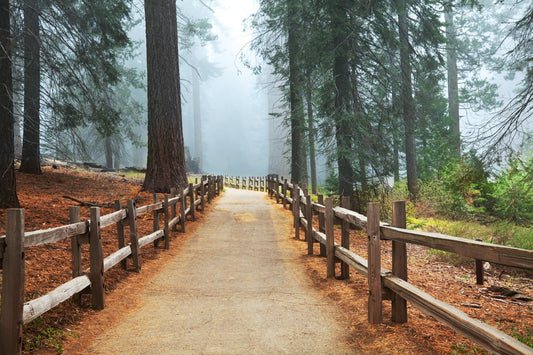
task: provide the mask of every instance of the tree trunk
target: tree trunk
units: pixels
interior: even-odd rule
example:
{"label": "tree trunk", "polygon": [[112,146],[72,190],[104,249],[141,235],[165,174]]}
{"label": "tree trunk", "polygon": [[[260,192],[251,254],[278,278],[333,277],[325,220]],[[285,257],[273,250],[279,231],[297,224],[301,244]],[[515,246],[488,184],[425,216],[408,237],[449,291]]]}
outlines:
{"label": "tree trunk", "polygon": [[451,125],[450,129],[453,141],[454,149],[458,157],[460,157],[461,153],[460,123],[459,108],[458,83],[457,61],[456,40],[456,30],[454,24],[453,12],[451,6],[450,6],[445,13],[446,32],[447,44],[446,50],[447,58],[447,71],[448,91],[449,111],[451,118]]}
{"label": "tree trunk", "polygon": [[26,173],[41,174],[40,159],[40,57],[39,8],[39,0],[24,0],[24,121],[23,144],[20,171]]}
{"label": "tree trunk", "polygon": [[315,142],[315,137],[314,118],[312,100],[312,87],[311,82],[310,75],[308,75],[307,80],[307,94],[306,92],[307,100],[308,131],[309,146],[310,166],[310,170],[312,190],[312,194],[317,194],[317,180],[316,165]]}
{"label": "tree trunk", "polygon": [[[21,117],[20,113],[15,110],[14,113],[14,154],[15,158],[20,159],[22,155],[22,149],[21,128]],[[13,103],[17,102],[17,96],[14,92],[13,95]]]}
{"label": "tree trunk", "polygon": [[348,115],[352,110],[350,80],[350,76],[348,58],[348,49],[347,42],[345,37],[348,32],[344,30],[348,22],[346,0],[338,0],[330,5],[330,14],[332,23],[334,55],[335,55],[333,71],[336,92],[334,117],[336,130],[337,160],[339,176],[339,194],[342,196],[349,196],[353,199],[354,189],[354,173],[351,161],[349,157],[353,148],[352,133],[352,126]]}
{"label": "tree trunk", "polygon": [[203,172],[203,162],[202,155],[203,157],[202,144],[202,131],[201,112],[200,89],[200,81],[197,73],[193,70],[192,76],[193,96],[194,120],[194,158],[197,159],[199,172]]}
{"label": "tree trunk", "polygon": [[304,144],[304,132],[305,128],[301,73],[298,60],[299,49],[298,42],[298,16],[300,15],[298,9],[299,1],[293,0],[287,0],[288,12],[288,41],[289,63],[289,81],[291,120],[291,181],[300,184],[307,182],[307,168]]}
{"label": "tree trunk", "polygon": [[14,163],[14,123],[12,94],[12,75],[11,52],[12,43],[10,31],[10,19],[9,0],[0,0],[0,138],[0,208],[14,208],[19,207],[19,203],[16,192],[16,185]]}
{"label": "tree trunk", "polygon": [[117,153],[112,154],[114,155],[113,168],[118,171],[119,169],[120,171],[120,155]]}
{"label": "tree trunk", "polygon": [[416,199],[418,195],[418,177],[416,155],[415,126],[416,124],[415,107],[412,91],[412,84],[410,58],[410,47],[409,40],[407,8],[406,0],[398,0],[398,20],[399,26],[400,48],[401,84],[401,99],[403,107],[403,115],[405,128],[406,148],[406,164],[408,189],[412,199]]}
{"label": "tree trunk", "polygon": [[[281,177],[288,178],[290,174],[290,162],[288,158],[291,154],[288,139],[289,134],[285,128],[279,106],[282,101],[282,92],[278,87],[273,86],[268,89],[267,98],[268,96],[268,111],[270,115],[269,120],[269,161],[268,174],[275,174]],[[267,80],[272,81],[276,80],[271,71],[271,67],[267,67],[268,73]]]}
{"label": "tree trunk", "polygon": [[148,107],[148,146],[147,169],[143,187],[147,191],[169,193],[172,187],[184,188],[187,184],[182,124],[180,85],[178,54],[178,41],[176,7],[175,0],[145,0],[146,43],[147,49]]}
{"label": "tree trunk", "polygon": [[400,144],[400,140],[398,136],[398,132],[397,121],[398,117],[394,116],[392,118],[394,123],[393,124],[393,169],[394,183],[396,183],[400,181],[400,161],[399,156]]}
{"label": "tree trunk", "polygon": [[105,148],[106,168],[111,169],[113,169],[113,154],[111,137],[105,137],[104,143]]}

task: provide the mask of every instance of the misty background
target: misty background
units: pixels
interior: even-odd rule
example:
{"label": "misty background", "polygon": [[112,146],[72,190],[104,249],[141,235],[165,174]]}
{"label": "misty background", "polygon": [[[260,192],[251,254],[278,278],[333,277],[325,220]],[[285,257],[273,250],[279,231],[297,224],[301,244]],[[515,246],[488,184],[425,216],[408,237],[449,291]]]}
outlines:
{"label": "misty background", "polygon": [[[289,173],[288,127],[284,122],[289,109],[269,67],[263,63],[249,47],[255,34],[246,21],[260,9],[255,0],[224,1],[213,0],[208,2],[196,1],[178,1],[180,44],[180,64],[183,134],[187,154],[198,163],[200,172],[213,174],[257,176],[273,173],[287,177]],[[141,122],[130,122],[138,138],[133,142],[125,140],[119,167],[146,167],[146,89],[132,89],[134,99],[144,108]],[[129,30],[129,37],[138,44],[127,63],[128,67],[137,69],[141,76],[141,82],[146,82],[146,54],[143,4],[139,2],[135,5],[133,13],[135,25]],[[460,109],[462,136],[466,144],[465,151],[472,147],[476,148],[476,133],[493,119],[495,111],[475,110],[463,105]],[[481,76],[499,85],[498,92],[503,107],[512,98],[523,75],[519,71],[513,76],[493,71],[488,67],[481,70]],[[327,156],[319,154],[321,147],[317,145],[317,167],[318,183],[322,184],[331,170],[335,170],[335,164],[328,164]],[[515,8],[488,4],[486,11],[492,12],[506,11],[510,14],[501,14],[511,24],[523,14]],[[188,26],[195,21],[203,21],[204,35],[187,34]],[[105,164],[105,154],[92,151],[92,158],[101,164]],[[512,43],[503,42],[499,51],[500,55],[512,47]],[[55,155],[44,146],[43,155]],[[249,66],[261,66],[262,70],[254,72]]]}

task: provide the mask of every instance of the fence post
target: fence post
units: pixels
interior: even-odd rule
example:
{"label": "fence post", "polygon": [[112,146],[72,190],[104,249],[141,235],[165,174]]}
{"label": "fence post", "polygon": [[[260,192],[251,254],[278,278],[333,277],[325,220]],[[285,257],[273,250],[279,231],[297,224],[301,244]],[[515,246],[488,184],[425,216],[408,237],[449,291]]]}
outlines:
{"label": "fence post", "polygon": [[[185,222],[186,217],[185,213],[186,207],[186,198],[183,190],[180,195],[180,202],[181,228],[181,232],[184,233],[185,233],[186,229],[185,226],[186,220]],[[210,188],[208,186],[208,197]]]}
{"label": "fence post", "polygon": [[[349,251],[350,248],[350,239],[349,241],[350,233],[350,223],[343,219],[341,223],[341,246]],[[348,279],[350,276],[349,265],[341,260],[341,274],[340,279]],[[350,210],[351,208],[350,196],[342,196],[341,201],[341,206],[346,209]]]}
{"label": "fence post", "polygon": [[334,228],[333,224],[334,220],[333,205],[332,198],[328,197],[325,201],[325,227],[326,239],[327,261],[327,277],[330,278],[335,277],[335,258],[334,235]]}
{"label": "fence post", "polygon": [[203,213],[205,210],[205,189],[204,180],[202,176],[201,183],[200,191],[201,195],[201,207]]}
{"label": "fence post", "polygon": [[[324,213],[320,212],[319,213],[318,217],[319,227],[319,231],[323,233],[325,233],[325,218]],[[326,246],[321,243],[320,244],[320,256],[322,257],[326,257]],[[318,195],[318,203],[322,205],[324,205],[324,197],[321,193],[321,195]]]}
{"label": "fence post", "polygon": [[138,239],[137,226],[136,207],[134,199],[127,199],[127,208],[129,224],[130,232],[130,245],[132,253],[133,266],[135,272],[140,272],[141,269],[139,257],[139,248]]}
{"label": "fence post", "polygon": [[297,184],[295,182],[293,192],[294,192],[293,203],[294,222],[295,234],[295,239],[299,239],[299,235],[300,217],[299,219],[300,213],[300,203],[299,188]]}
{"label": "fence post", "polygon": [[[81,245],[79,236],[72,236],[71,239],[72,267],[72,277],[75,278],[82,274],[82,260]],[[80,206],[70,206],[69,209],[69,218],[71,224],[75,223],[80,222]],[[81,293],[76,293],[78,294],[73,295],[73,299],[76,305],[81,306]],[[119,226],[121,225],[119,221],[117,224],[117,233],[118,237],[119,247],[120,249],[120,231]],[[120,210],[120,201],[116,199],[115,204],[115,208],[118,204]]]}
{"label": "fence post", "polygon": [[[399,241],[392,241],[392,273],[396,276],[406,281],[407,281],[407,260],[406,243]],[[407,305],[405,300],[397,294],[393,293],[392,298],[392,321],[398,323],[403,323],[407,322]],[[406,216],[405,201],[394,201],[392,205],[392,226],[405,229],[406,227]]]}
{"label": "fence post", "polygon": [[211,201],[212,195],[211,197],[212,181],[211,176],[208,176],[207,179],[207,202],[210,203],[211,203]]}
{"label": "fence post", "polygon": [[379,220],[380,214],[379,207],[379,203],[368,203],[367,212],[368,254],[368,283],[369,287],[368,310],[368,319],[371,324],[376,324],[381,322],[382,318],[382,300],[381,277],[380,241],[380,224]]}
{"label": "fence post", "polygon": [[[155,232],[159,230],[159,213],[157,210],[153,210],[155,211],[152,211],[153,221],[153,232]],[[153,196],[153,204],[158,203],[159,200],[158,195],[159,194],[154,193]],[[158,239],[154,241],[154,248],[156,248],[159,246],[160,240],[161,239]]]}
{"label": "fence post", "polygon": [[[479,285],[483,285],[484,281],[484,277],[483,260],[479,259],[475,259],[476,277],[476,284]],[[482,241],[482,239],[477,238],[476,241]]]}
{"label": "fence post", "polygon": [[103,276],[104,271],[103,264],[103,255],[100,228],[100,209],[97,207],[91,207],[90,212],[90,230],[89,237],[90,249],[89,247],[90,255],[90,274],[92,301],[93,308],[100,310],[105,307]]}
{"label": "fence post", "polygon": [[24,246],[24,209],[7,209],[6,242],[6,246],[3,263],[3,276],[1,296],[2,307],[0,313],[0,354],[21,354],[22,348],[23,315],[24,293],[24,273],[25,269]]}
{"label": "fence post", "polygon": [[[121,221],[120,221],[116,224],[117,232],[118,245],[119,249],[125,247],[125,238],[124,229],[125,221],[123,220]],[[114,206],[116,211],[120,211],[122,207],[121,202],[120,200],[115,200],[115,202]],[[122,269],[127,270],[127,258],[126,258],[121,261],[121,265]]]}
{"label": "fence post", "polygon": [[[170,219],[172,219],[176,217],[177,212],[176,212],[177,210],[176,205],[177,207],[177,202],[174,202],[171,207],[171,210]],[[170,189],[171,196],[169,197],[174,198],[177,196],[177,188],[174,187]],[[174,230],[176,230],[176,225],[174,225]]]}
{"label": "fence post", "polygon": [[287,199],[288,189],[288,184],[286,179],[285,178],[282,189],[283,197],[283,208],[286,208],[287,203],[288,203]]}
{"label": "fence post", "polygon": [[189,186],[189,191],[191,218],[193,222],[195,219],[195,200],[194,187],[192,183],[190,183]]}
{"label": "fence post", "polygon": [[308,245],[308,255],[313,255],[314,236],[313,235],[313,217],[312,200],[312,196],[307,194],[306,199],[306,215],[307,223],[306,238]]}
{"label": "fence post", "polygon": [[170,230],[169,223],[170,219],[169,202],[169,195],[165,193],[164,198],[163,208],[164,218],[164,243],[165,249],[169,250],[170,242]]}

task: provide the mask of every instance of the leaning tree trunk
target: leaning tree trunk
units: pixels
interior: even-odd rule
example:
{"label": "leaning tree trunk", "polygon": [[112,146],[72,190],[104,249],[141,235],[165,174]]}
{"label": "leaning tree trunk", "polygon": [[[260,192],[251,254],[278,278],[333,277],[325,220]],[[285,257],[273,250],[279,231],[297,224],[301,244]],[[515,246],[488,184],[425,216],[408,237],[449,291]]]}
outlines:
{"label": "leaning tree trunk", "polygon": [[11,48],[12,44],[10,32],[10,21],[9,0],[0,0],[0,208],[8,208],[19,207],[19,203],[16,192],[16,185],[14,163],[14,123],[12,94],[12,77]]}
{"label": "leaning tree trunk", "polygon": [[412,198],[416,199],[419,191],[416,155],[415,127],[416,123],[414,101],[412,91],[412,85],[410,59],[410,50],[408,26],[407,5],[405,0],[398,0],[398,19],[399,27],[400,49],[401,85],[401,99],[403,107],[403,114],[405,127],[406,161],[408,190]]}
{"label": "leaning tree trunk", "polygon": [[20,171],[26,173],[41,174],[40,159],[40,57],[39,1],[40,0],[24,0],[24,125],[22,155],[21,162]]}
{"label": "leaning tree trunk", "polygon": [[145,190],[156,192],[169,192],[172,187],[181,188],[187,184],[182,124],[179,65],[178,56],[178,39],[176,9],[175,0],[145,0],[146,41],[147,51],[148,101],[148,146],[147,169],[143,186]]}

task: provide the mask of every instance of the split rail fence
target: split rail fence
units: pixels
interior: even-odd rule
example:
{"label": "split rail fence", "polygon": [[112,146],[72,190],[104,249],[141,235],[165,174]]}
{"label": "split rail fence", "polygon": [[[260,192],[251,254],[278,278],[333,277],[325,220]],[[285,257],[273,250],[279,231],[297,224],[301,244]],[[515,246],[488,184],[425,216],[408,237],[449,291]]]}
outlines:
{"label": "split rail fence", "polygon": [[[72,297],[79,304],[81,300],[81,294],[90,289],[92,306],[96,309],[105,308],[104,287],[104,273],[120,262],[123,269],[127,269],[127,258],[131,258],[134,271],[140,272],[139,249],[151,243],[157,248],[163,242],[165,250],[170,248],[170,231],[179,225],[181,232],[185,232],[186,218],[195,219],[195,210],[204,211],[206,202],[210,201],[223,190],[223,178],[219,176],[202,177],[199,183],[191,184],[178,194],[173,190],[170,195],[165,194],[163,201],[159,201],[158,195],[154,193],[154,203],[137,208],[134,200],[128,199],[124,207],[119,200],[115,201],[115,212],[100,217],[100,207],[90,207],[90,220],[80,222],[80,206],[70,207],[69,212],[71,224],[45,230],[24,232],[24,209],[7,209],[6,236],[0,236],[0,266],[2,270],[2,281],[0,319],[0,354],[20,354],[22,349],[22,331],[24,325]],[[67,238],[71,238],[72,254],[72,279],[47,294],[24,303],[24,293],[25,249],[39,245],[58,242]],[[112,254],[104,258],[102,249],[101,230],[115,225],[119,249]],[[137,235],[137,218],[150,212],[153,216],[153,233],[142,237]],[[89,244],[89,269],[82,271],[82,244]],[[129,243],[126,245],[125,227],[129,227]],[[160,214],[163,218],[163,227],[160,226]]]}
{"label": "split rail fence", "polygon": [[262,191],[267,192],[267,177],[230,177],[226,176],[224,179],[224,182],[227,186],[239,189],[251,190],[256,191]]}
{"label": "split rail fence", "polygon": [[[382,321],[382,300],[392,300],[392,321],[402,323],[407,321],[407,301],[424,313],[433,317],[493,353],[502,354],[533,354],[533,349],[501,331],[479,320],[468,317],[464,312],[435,298],[407,282],[407,258],[406,243],[416,244],[454,253],[477,260],[477,265],[481,265],[481,260],[529,270],[533,270],[533,251],[492,244],[439,234],[406,229],[405,201],[395,201],[392,206],[392,226],[379,221],[380,212],[378,203],[368,203],[367,217],[349,209],[349,198],[342,198],[340,207],[333,207],[332,199],[318,195],[318,203],[314,203],[307,189],[303,190],[297,186],[270,175],[267,179],[268,194],[285,207],[293,209],[295,237],[300,240],[300,226],[305,232],[305,239],[308,244],[308,254],[312,255],[314,251],[313,244],[320,243],[320,255],[327,258],[327,277],[335,277],[335,264],[340,262],[340,278],[348,278],[350,267],[367,278],[369,290],[368,307],[368,321],[375,325]],[[368,261],[362,257],[349,250],[349,231],[353,226],[366,230],[368,237]],[[387,270],[381,267],[380,240],[392,240],[392,271]],[[341,224],[341,246],[334,242],[334,224]],[[319,231],[313,227],[313,219],[318,216]]]}

